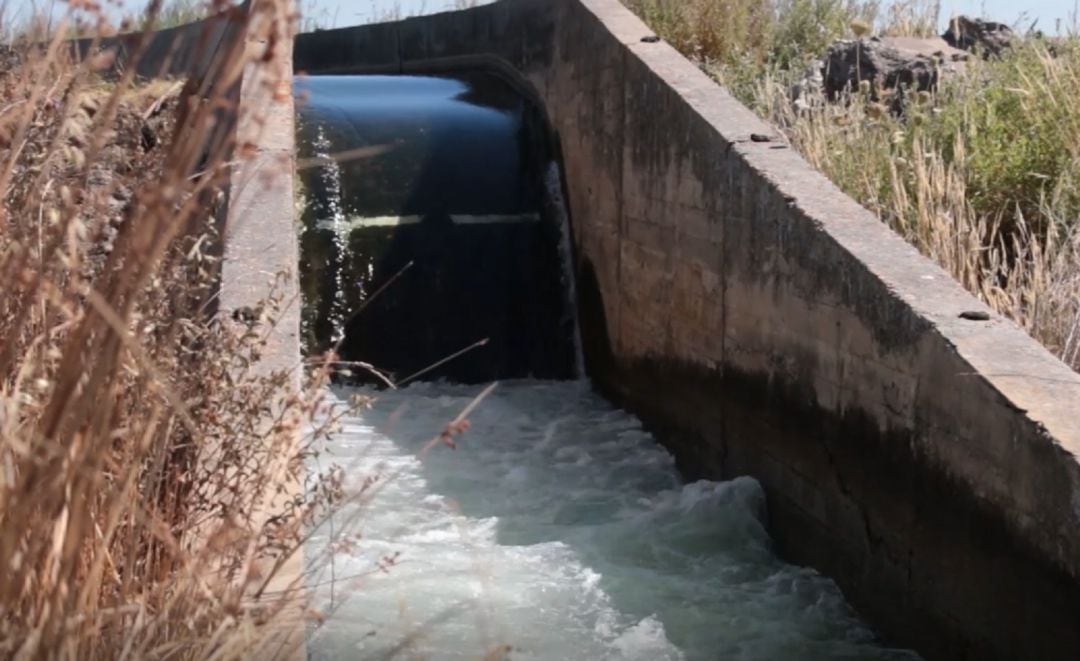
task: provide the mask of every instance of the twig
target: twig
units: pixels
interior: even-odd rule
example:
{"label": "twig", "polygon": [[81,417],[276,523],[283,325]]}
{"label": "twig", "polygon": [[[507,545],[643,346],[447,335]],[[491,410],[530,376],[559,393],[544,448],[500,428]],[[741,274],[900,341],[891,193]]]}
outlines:
{"label": "twig", "polygon": [[448,362],[474,349],[487,345],[490,338],[484,338],[466,347],[407,377],[397,382],[399,388],[421,376],[430,372]]}

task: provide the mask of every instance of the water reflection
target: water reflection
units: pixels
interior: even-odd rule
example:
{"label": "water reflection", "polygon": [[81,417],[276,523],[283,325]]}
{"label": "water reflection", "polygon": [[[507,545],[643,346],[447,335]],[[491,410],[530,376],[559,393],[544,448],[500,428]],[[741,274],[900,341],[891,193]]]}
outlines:
{"label": "water reflection", "polygon": [[[560,229],[544,208],[544,176],[548,164],[534,111],[511,87],[490,75],[473,74],[452,78],[404,76],[332,76],[301,79],[296,88],[302,100],[298,125],[302,189],[305,201],[302,213],[302,286],[305,297],[304,336],[308,352],[322,351],[344,336],[343,356],[374,363],[405,376],[485,337],[491,341],[475,355],[455,361],[436,374],[467,382],[509,376],[567,377],[573,375],[572,323],[559,256]],[[411,263],[400,280],[357,315],[374,291]]]}

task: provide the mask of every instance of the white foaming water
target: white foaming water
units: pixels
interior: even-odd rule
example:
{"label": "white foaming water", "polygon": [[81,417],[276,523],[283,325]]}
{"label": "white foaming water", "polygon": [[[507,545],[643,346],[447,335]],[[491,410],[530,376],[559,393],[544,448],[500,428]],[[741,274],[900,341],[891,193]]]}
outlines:
{"label": "white foaming water", "polygon": [[[312,633],[308,650],[313,659],[365,658],[617,660],[662,661],[668,659],[910,659],[913,654],[878,647],[871,632],[855,617],[832,582],[811,571],[784,564],[773,555],[763,521],[765,506],[762,488],[753,479],[682,484],[670,457],[633,417],[610,406],[584,383],[519,381],[501,384],[469,417],[472,425],[453,449],[440,443],[424,455],[421,449],[481,391],[479,387],[420,384],[398,392],[381,392],[373,408],[347,420],[319,462],[344,466],[352,489],[377,479],[361,502],[347,507],[316,532],[307,549],[313,559],[344,535],[360,536],[350,549],[339,551],[317,581],[326,622]],[[380,559],[397,554],[394,564],[383,571],[377,568]],[[338,390],[343,400],[354,391]]]}
{"label": "white foaming water", "polygon": [[333,145],[326,134],[325,127],[319,125],[313,145],[315,158],[324,164],[318,172],[325,188],[325,197],[312,201],[319,216],[315,226],[321,229],[329,229],[333,234],[334,253],[332,257],[333,261],[334,277],[333,295],[329,317],[332,328],[332,340],[336,343],[344,334],[346,303],[343,271],[348,252],[348,237],[349,227],[344,214],[342,196],[341,171],[340,165],[332,156]]}

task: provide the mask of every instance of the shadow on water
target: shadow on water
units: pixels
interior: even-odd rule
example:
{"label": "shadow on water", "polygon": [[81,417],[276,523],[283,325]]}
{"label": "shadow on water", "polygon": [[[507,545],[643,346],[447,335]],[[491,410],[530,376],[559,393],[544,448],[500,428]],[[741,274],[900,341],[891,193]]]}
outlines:
{"label": "shadow on water", "polygon": [[[564,378],[573,376],[572,316],[563,285],[564,276],[559,249],[560,228],[544,203],[543,170],[549,160],[541,118],[510,86],[494,76],[476,73],[452,78],[405,76],[334,76],[306,78],[296,84],[300,97],[299,145],[303,159],[366,148],[361,157],[339,163],[322,163],[301,172],[301,185],[308,202],[302,213],[302,286],[305,297],[304,334],[308,352],[324,351],[343,335],[342,358],[368,362],[404,377],[487,337],[488,344],[426,375],[470,383],[508,377]],[[407,269],[391,288],[356,315],[369,296],[402,269]]]}

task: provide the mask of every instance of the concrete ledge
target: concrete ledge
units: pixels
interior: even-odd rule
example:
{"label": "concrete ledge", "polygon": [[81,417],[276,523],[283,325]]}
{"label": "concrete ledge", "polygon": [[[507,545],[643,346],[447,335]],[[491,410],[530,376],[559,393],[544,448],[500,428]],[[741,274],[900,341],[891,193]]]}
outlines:
{"label": "concrete ledge", "polygon": [[105,50],[115,52],[114,72],[133,70],[136,76],[143,78],[202,78],[212,77],[211,71],[219,62],[218,50],[232,43],[239,37],[250,0],[239,6],[199,21],[151,32],[136,32],[103,39],[89,38],[75,40],[72,44],[75,55],[80,58],[87,58],[91,53]]}
{"label": "concrete ledge", "polygon": [[[266,34],[268,17],[254,13],[244,43],[247,64],[240,83],[235,141],[243,155],[234,167],[229,184],[229,206],[225,228],[220,283],[220,315],[227,317],[236,309],[257,307],[273,295],[281,307],[272,313],[273,325],[265,331],[265,346],[253,371],[257,374],[284,373],[289,376],[288,389],[279,400],[270,403],[265,424],[269,426],[292,394],[301,393],[300,305],[298,235],[294,219],[295,115],[292,88],[292,33],[279,24],[272,38]],[[307,623],[304,576],[304,556],[301,549],[290,556],[267,586],[268,593],[295,594],[298,599],[279,614],[276,628],[266,634],[265,649],[274,651],[275,658],[306,660]],[[295,498],[303,496],[303,476],[293,474],[288,464],[303,443],[299,428],[282,440],[293,445],[274,459],[273,474],[262,512],[256,514],[269,518],[287,509]]]}
{"label": "concrete ledge", "polygon": [[393,74],[433,70],[441,62],[443,67],[455,60],[462,61],[486,55],[490,61],[505,63],[528,78],[541,91],[544,86],[542,80],[532,80],[532,74],[543,75],[550,71],[555,33],[555,17],[550,0],[515,0],[498,2],[462,11],[454,11],[407,19],[398,22],[322,31],[298,35],[293,54],[297,73]]}

